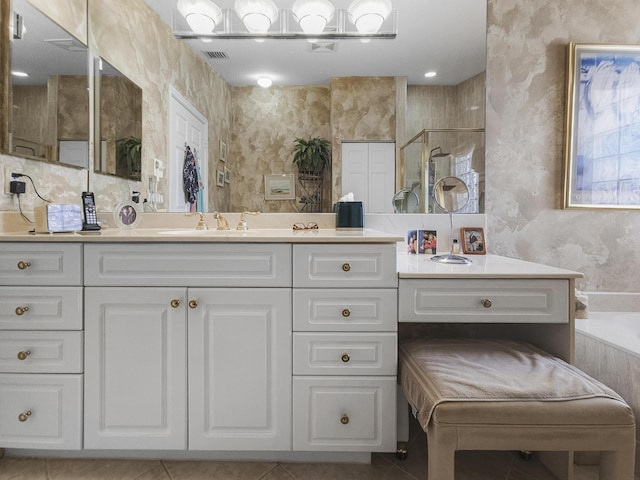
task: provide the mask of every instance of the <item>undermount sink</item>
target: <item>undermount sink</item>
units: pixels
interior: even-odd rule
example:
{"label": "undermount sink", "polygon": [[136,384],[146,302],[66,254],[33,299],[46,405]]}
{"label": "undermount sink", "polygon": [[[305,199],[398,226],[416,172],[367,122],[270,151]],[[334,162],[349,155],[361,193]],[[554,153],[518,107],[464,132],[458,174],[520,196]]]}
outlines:
{"label": "undermount sink", "polygon": [[176,229],[174,230],[167,230],[159,231],[158,234],[163,235],[207,235],[226,234],[230,231],[216,230],[206,230],[184,229]]}

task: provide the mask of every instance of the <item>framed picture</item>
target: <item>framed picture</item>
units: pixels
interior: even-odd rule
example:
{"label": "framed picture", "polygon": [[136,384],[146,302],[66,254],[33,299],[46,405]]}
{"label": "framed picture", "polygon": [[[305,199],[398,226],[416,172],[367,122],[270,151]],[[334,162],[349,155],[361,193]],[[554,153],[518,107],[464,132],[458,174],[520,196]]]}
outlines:
{"label": "framed picture", "polygon": [[119,204],[115,209],[113,213],[114,223],[120,228],[133,228],[137,226],[141,220],[142,214],[139,205],[134,202],[127,201]]}
{"label": "framed picture", "polygon": [[295,174],[273,174],[273,175],[264,175],[265,187],[265,200],[289,200],[295,198]]}
{"label": "framed picture", "polygon": [[231,182],[231,173],[229,169],[225,166],[223,172],[224,170],[224,182],[228,184]]}
{"label": "framed picture", "polygon": [[224,187],[225,181],[225,174],[223,170],[217,170],[216,173],[216,185],[220,187]]}
{"label": "framed picture", "polygon": [[436,254],[437,244],[437,230],[418,230],[418,254]]}
{"label": "framed picture", "polygon": [[486,254],[486,246],[483,228],[475,227],[463,227],[461,230],[462,245],[463,253],[468,254]]}
{"label": "framed picture", "polygon": [[640,143],[637,138],[640,127],[640,46],[569,43],[567,82],[567,102],[565,128],[564,189],[564,208],[603,208],[640,209]]}
{"label": "framed picture", "polygon": [[226,162],[227,158],[227,146],[225,142],[221,140],[219,142],[219,153],[220,159],[222,162]]}

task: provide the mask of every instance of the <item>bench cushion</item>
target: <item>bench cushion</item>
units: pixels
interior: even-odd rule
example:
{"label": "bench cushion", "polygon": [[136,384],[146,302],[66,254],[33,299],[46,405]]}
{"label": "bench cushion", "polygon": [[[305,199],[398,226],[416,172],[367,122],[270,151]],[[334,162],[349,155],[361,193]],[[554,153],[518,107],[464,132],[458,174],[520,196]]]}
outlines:
{"label": "bench cushion", "polygon": [[622,398],[612,390],[571,365],[529,344],[507,340],[477,339],[419,339],[402,342],[399,349],[399,381],[409,403],[418,410],[418,420],[425,431],[430,422],[449,424],[488,425],[630,425],[633,421],[633,414]]}

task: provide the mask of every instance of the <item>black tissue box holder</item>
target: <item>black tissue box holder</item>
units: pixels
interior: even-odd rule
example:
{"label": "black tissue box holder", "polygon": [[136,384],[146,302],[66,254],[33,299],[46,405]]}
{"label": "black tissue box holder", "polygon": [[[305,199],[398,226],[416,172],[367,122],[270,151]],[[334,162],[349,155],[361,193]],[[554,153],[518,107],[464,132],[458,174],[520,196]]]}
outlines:
{"label": "black tissue box holder", "polygon": [[363,203],[360,201],[354,201],[352,202],[338,202],[334,204],[334,211],[336,214],[336,229],[360,229],[364,228],[364,222]]}

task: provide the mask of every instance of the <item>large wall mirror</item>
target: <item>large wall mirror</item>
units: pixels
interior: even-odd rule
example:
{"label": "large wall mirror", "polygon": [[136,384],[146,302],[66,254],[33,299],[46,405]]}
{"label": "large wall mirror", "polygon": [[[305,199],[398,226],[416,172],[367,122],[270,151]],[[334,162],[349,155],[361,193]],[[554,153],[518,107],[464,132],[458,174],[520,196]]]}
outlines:
{"label": "large wall mirror", "polygon": [[10,67],[4,77],[6,88],[3,117],[2,151],[14,156],[87,169],[89,165],[89,127],[90,123],[89,92],[89,60],[87,46],[24,0],[12,0],[12,9],[8,12],[10,25],[9,36],[2,39],[2,45],[10,45],[9,63]]}
{"label": "large wall mirror", "polygon": [[96,131],[95,172],[105,174],[113,175],[130,180],[141,181],[142,161],[142,89],[110,64],[101,58],[96,58],[95,72],[96,76],[94,100],[96,105],[96,112],[95,125]]}

